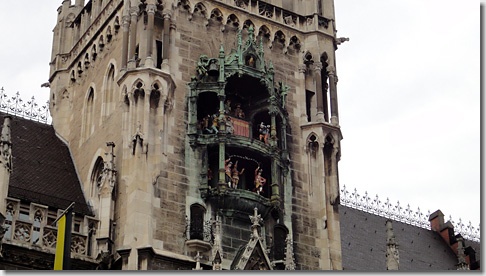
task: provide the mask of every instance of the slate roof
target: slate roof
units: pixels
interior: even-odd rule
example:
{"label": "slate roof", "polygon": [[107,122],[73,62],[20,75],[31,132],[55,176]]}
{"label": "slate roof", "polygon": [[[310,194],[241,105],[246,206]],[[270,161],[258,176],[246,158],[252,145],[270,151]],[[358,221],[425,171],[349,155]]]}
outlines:
{"label": "slate roof", "polygon": [[[386,218],[362,211],[341,205],[339,207],[341,235],[342,257],[343,270],[374,271],[386,271],[386,260],[385,256],[386,248]],[[457,258],[455,254],[437,232],[421,228],[396,221],[392,221],[392,225],[398,246],[399,254],[399,269],[407,271],[450,270],[456,270]],[[472,246],[476,251],[477,260],[480,255],[479,248],[479,243],[466,241],[466,246]]]}
{"label": "slate roof", "polygon": [[[11,125],[12,152],[13,158],[13,171],[10,178],[8,196],[27,201],[41,204],[60,209],[65,209],[71,202],[75,202],[74,212],[86,215],[93,215],[87,204],[68,147],[55,133],[53,126],[14,116],[12,116]],[[3,124],[5,113],[0,113],[0,124]]]}

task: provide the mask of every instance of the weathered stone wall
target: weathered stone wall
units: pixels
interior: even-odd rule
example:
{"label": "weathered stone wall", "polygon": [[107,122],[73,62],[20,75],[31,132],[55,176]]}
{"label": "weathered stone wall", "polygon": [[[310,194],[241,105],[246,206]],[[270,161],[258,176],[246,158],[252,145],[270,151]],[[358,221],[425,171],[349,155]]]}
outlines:
{"label": "weathered stone wall", "polygon": [[[69,143],[86,195],[90,198],[91,172],[96,158],[103,155],[108,141],[115,142],[116,167],[118,174],[115,214],[116,229],[115,242],[116,248],[149,244],[154,247],[182,254],[186,253],[183,236],[189,205],[198,200],[200,154],[189,147],[186,134],[188,118],[187,107],[187,84],[195,73],[196,64],[200,56],[217,57],[222,42],[226,54],[236,47],[237,29],[232,23],[224,24],[212,19],[207,15],[217,6],[223,14],[225,20],[230,13],[237,14],[240,29],[248,18],[255,24],[255,36],[264,24],[272,36],[263,40],[267,66],[271,60],[275,69],[275,80],[290,86],[286,104],[289,115],[287,142],[291,164],[289,185],[281,183],[280,194],[284,203],[284,222],[291,232],[294,240],[297,269],[329,269],[329,255],[325,256],[323,245],[329,246],[327,230],[323,228],[322,213],[323,206],[332,212],[330,204],[316,204],[317,200],[326,196],[310,198],[309,178],[305,154],[305,138],[301,126],[301,115],[305,113],[305,98],[299,69],[303,64],[303,54],[306,49],[312,51],[316,62],[325,50],[330,55],[329,63],[334,65],[334,50],[332,25],[326,30],[328,34],[303,32],[262,17],[239,11],[212,1],[206,1],[206,15],[186,10],[179,6],[172,14],[171,41],[169,57],[169,73],[175,84],[175,90],[168,109],[160,115],[168,119],[165,127],[149,122],[150,136],[149,152],[134,157],[130,148],[133,132],[127,132],[128,107],[124,101],[122,82],[126,82],[128,90],[132,89],[126,78],[121,81],[122,32],[113,33],[113,38],[83,72],[73,84],[69,78],[69,73],[77,64],[78,60],[73,61],[72,66],[51,80],[51,88],[57,99],[53,112],[54,126]],[[242,244],[249,239],[250,224],[229,218],[223,218],[223,258],[231,259]],[[114,63],[116,70],[115,79],[120,81],[116,87],[116,108],[106,120],[101,120],[102,98],[105,78],[110,63]],[[87,92],[91,85],[95,91],[95,118],[93,128],[88,138],[83,140],[82,128]],[[296,35],[300,42],[300,47],[289,45],[289,38]],[[273,37],[280,30],[286,35],[284,44]],[[270,220],[266,222],[266,235],[271,235],[271,227],[277,222]],[[329,216],[327,225],[335,228],[338,218]],[[138,40],[144,41],[143,24],[139,24]],[[137,212],[152,219],[137,221]],[[243,41],[248,37],[247,28],[242,31]],[[129,261],[129,268],[136,269],[135,261]],[[156,34],[154,39],[160,39],[160,34]],[[316,189],[324,193],[322,186]],[[205,206],[210,212],[212,206]],[[130,78],[136,79],[135,72]],[[147,86],[146,97],[150,94]],[[122,17],[122,9],[117,14]],[[158,32],[163,28],[156,26]]]}

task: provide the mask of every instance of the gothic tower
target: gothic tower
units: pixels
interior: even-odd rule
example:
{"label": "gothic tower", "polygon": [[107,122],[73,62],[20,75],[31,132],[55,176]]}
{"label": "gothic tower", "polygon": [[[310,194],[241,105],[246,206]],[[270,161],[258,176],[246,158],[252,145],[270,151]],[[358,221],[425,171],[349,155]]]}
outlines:
{"label": "gothic tower", "polygon": [[110,267],[134,270],[169,269],[273,269],[342,270],[338,206],[339,202],[338,166],[341,136],[336,87],[337,82],[335,50],[344,39],[336,37],[333,0],[108,0],[74,1],[64,0],[59,10],[54,32],[50,78],[50,109],[55,130],[69,145],[84,191],[97,221],[96,238],[90,248],[94,257],[108,257]]}

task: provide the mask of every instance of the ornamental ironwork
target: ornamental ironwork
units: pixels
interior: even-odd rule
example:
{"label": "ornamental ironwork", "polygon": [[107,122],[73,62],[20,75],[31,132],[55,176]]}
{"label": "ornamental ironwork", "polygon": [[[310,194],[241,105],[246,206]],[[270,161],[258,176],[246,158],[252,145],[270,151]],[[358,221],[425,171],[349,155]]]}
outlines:
{"label": "ornamental ironwork", "polygon": [[[369,196],[368,191],[361,195],[356,188],[352,191],[347,190],[344,184],[341,190],[340,204],[344,206],[359,210],[414,226],[430,230],[429,217],[431,213],[430,211],[423,213],[420,208],[414,209],[408,204],[403,206],[398,200],[396,203],[392,203],[388,197],[386,201],[382,201],[377,194],[374,198]],[[449,220],[452,224],[456,233],[460,233],[465,239],[473,241],[480,242],[480,225],[475,228],[469,220],[468,224],[463,223],[461,219],[456,222],[449,215]]]}
{"label": "ornamental ironwork", "polygon": [[34,96],[31,97],[30,100],[25,101],[20,97],[20,93],[18,92],[13,96],[9,97],[5,92],[3,86],[0,90],[0,112],[4,112],[8,114],[47,124],[51,121],[49,110],[49,101],[47,101],[45,105],[39,105],[36,101]]}
{"label": "ornamental ironwork", "polygon": [[183,234],[184,239],[187,240],[194,240],[192,239],[202,240],[206,242],[208,242],[212,244],[214,243],[214,237],[213,224],[212,220],[208,220],[203,222],[202,219],[200,222],[194,223],[191,226],[191,222],[190,220],[186,215],[186,221],[185,230]]}

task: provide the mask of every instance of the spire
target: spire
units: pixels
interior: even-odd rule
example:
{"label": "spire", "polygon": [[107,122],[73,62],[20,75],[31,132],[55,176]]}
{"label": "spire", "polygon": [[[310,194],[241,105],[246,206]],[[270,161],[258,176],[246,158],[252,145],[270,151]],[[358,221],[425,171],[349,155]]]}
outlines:
{"label": "spire", "polygon": [[269,70],[268,68],[268,73],[273,75],[274,74],[274,70],[273,63],[270,59]]}
{"label": "spire", "polygon": [[387,234],[386,255],[386,262],[387,270],[399,270],[399,256],[398,245],[396,242],[395,237],[392,226],[392,221],[388,218],[386,222]]}
{"label": "spire", "polygon": [[291,234],[289,233],[286,238],[286,242],[285,261],[285,270],[295,270],[295,263],[293,249],[293,240]]}
{"label": "spire", "polygon": [[220,46],[219,53],[219,57],[224,57],[224,52],[223,43],[221,43]]}
{"label": "spire", "polygon": [[260,37],[260,43],[259,50],[262,55],[264,51],[263,41],[263,37]]}
{"label": "spire", "polygon": [[248,41],[252,41],[251,42],[253,41],[254,29],[252,25],[250,25],[248,29],[248,35],[249,33]]}
{"label": "spire", "polygon": [[222,255],[221,234],[221,222],[220,218],[217,214],[216,216],[216,220],[214,223],[214,241],[212,253],[213,258],[212,262],[213,266],[213,270],[222,270],[222,259],[223,253]]}

